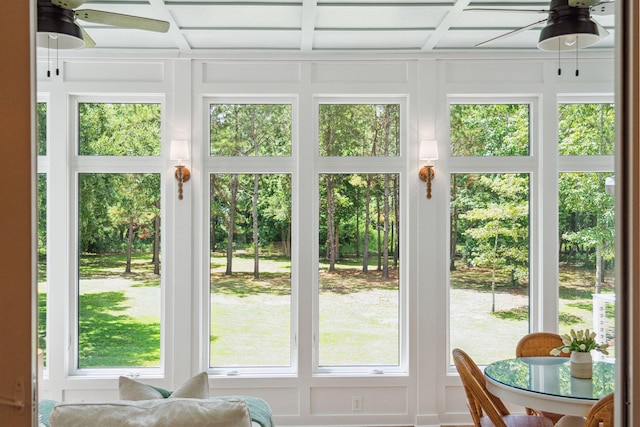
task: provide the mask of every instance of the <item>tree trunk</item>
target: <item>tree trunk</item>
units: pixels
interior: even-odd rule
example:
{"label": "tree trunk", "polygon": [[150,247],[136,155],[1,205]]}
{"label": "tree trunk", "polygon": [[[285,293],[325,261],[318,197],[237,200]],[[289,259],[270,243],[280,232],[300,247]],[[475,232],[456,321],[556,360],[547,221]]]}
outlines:
{"label": "tree trunk", "polygon": [[253,275],[254,279],[259,279],[259,247],[258,224],[258,211],[257,207],[259,186],[259,175],[254,173],[254,183],[252,205],[253,234],[254,258],[254,273]]}
{"label": "tree trunk", "polygon": [[365,209],[365,220],[363,248],[363,259],[362,272],[368,272],[368,268],[370,233],[370,224],[371,220],[370,215],[370,203],[371,185],[372,175],[367,173],[366,180],[366,186]]}
{"label": "tree trunk", "polygon": [[453,205],[453,209],[451,213],[450,252],[450,271],[456,271],[456,250],[457,246],[458,224],[458,209],[456,201],[457,193],[457,182],[456,177],[457,176],[453,175],[451,181],[452,186],[451,193],[451,204]]}
{"label": "tree trunk", "polygon": [[389,237],[390,223],[389,216],[390,212],[389,199],[389,189],[390,183],[389,174],[384,174],[384,198],[383,202],[384,224],[384,230],[383,249],[382,247],[383,255],[383,260],[382,277],[387,278],[389,277]]}
{"label": "tree trunk", "polygon": [[[160,273],[160,258],[159,254],[160,246],[160,239],[161,219],[159,215],[154,216],[154,237],[153,254],[154,274],[159,275]],[[160,210],[160,200],[156,200],[156,207]]]}
{"label": "tree trunk", "polygon": [[329,271],[331,272],[335,271],[336,254],[335,247],[335,232],[334,213],[333,186],[331,174],[327,174],[327,182],[326,186],[327,198],[327,237],[328,235],[327,249],[329,256]]}
{"label": "tree trunk", "polygon": [[132,251],[134,232],[134,218],[131,216],[129,219],[128,232],[128,236],[127,255],[125,273],[131,273],[131,265]]}
{"label": "tree trunk", "polygon": [[604,270],[602,252],[602,248],[599,243],[596,247],[596,271],[595,290],[596,294],[602,293],[601,292],[602,285],[604,281]]}
{"label": "tree trunk", "polygon": [[227,234],[227,250],[226,257],[227,259],[225,275],[232,275],[233,246],[233,242],[235,223],[235,218],[237,203],[238,181],[239,177],[235,174],[230,174],[230,186],[229,184],[230,191],[229,216]]}

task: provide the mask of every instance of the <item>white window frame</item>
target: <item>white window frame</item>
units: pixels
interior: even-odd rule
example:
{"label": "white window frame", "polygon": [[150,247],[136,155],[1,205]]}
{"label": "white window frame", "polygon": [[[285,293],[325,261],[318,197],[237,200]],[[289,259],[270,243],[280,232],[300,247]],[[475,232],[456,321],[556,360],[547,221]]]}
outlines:
{"label": "white window frame", "polygon": [[[446,172],[448,183],[452,174],[479,173],[485,174],[502,173],[528,174],[529,180],[529,331],[535,330],[543,313],[540,298],[540,275],[541,262],[538,255],[540,251],[540,237],[539,226],[540,214],[537,206],[540,195],[540,175],[538,171],[540,162],[542,101],[540,96],[528,94],[482,94],[470,96],[466,95],[448,94],[446,112],[447,152],[448,168]],[[450,149],[450,106],[457,104],[477,104],[481,105],[498,104],[514,104],[529,105],[529,154],[520,156],[452,156]],[[452,349],[450,340],[451,328],[450,310],[451,306],[450,289],[451,289],[449,268],[445,266],[447,272],[446,277],[446,337],[445,360],[449,361]],[[451,234],[450,185],[447,185],[447,206],[446,241],[449,248]],[[457,375],[455,365],[447,363],[447,373]],[[450,265],[450,254],[447,250],[446,266]]]}
{"label": "white window frame", "polygon": [[[210,367],[210,325],[211,321],[210,264],[210,237],[195,243],[201,248],[201,286],[200,290],[202,297],[199,302],[202,315],[200,317],[200,364],[210,375],[234,377],[271,376],[292,376],[298,372],[298,322],[299,302],[298,298],[299,268],[298,262],[299,234],[298,172],[299,152],[299,102],[297,96],[285,95],[264,96],[258,95],[241,95],[237,96],[206,96],[202,98],[202,143],[200,147],[194,148],[202,162],[203,183],[202,188],[202,219],[200,223],[203,231],[201,236],[210,236],[210,208],[211,203],[208,178],[210,174],[287,174],[291,176],[292,186],[291,202],[292,206],[291,259],[290,342],[290,366],[260,366],[252,367],[240,366]],[[210,156],[210,106],[214,104],[278,104],[291,106],[292,135],[290,156]]]}
{"label": "white window frame", "polygon": [[[408,327],[409,307],[408,272],[410,268],[409,245],[407,234],[409,187],[407,169],[409,147],[408,137],[409,117],[408,105],[409,101],[408,96],[360,95],[323,96],[315,95],[313,102],[314,151],[313,156],[314,193],[313,218],[313,241],[311,245],[311,257],[315,270],[309,275],[312,279],[313,347],[313,376],[343,376],[347,375],[368,376],[407,376],[409,372],[409,334]],[[399,327],[399,366],[360,366],[356,365],[342,366],[319,366],[319,279],[317,270],[319,259],[319,219],[318,215],[320,191],[319,184],[319,174],[334,174],[370,173],[381,174],[386,173],[399,175],[400,189],[400,242],[399,249],[402,256],[398,278]],[[398,156],[354,157],[320,156],[319,147],[319,109],[321,104],[398,104],[400,111],[400,152]]]}
{"label": "white window frame", "polygon": [[[96,378],[111,378],[123,375],[132,377],[155,378],[161,377],[165,375],[167,335],[170,333],[166,317],[168,302],[166,296],[168,294],[167,283],[168,272],[173,268],[165,262],[161,270],[160,284],[161,288],[160,337],[160,361],[158,366],[83,368],[78,368],[79,342],[78,330],[79,318],[79,223],[79,174],[87,173],[91,174],[156,173],[161,177],[161,218],[166,218],[167,194],[164,183],[166,176],[165,157],[168,157],[169,149],[166,139],[166,103],[164,95],[69,95],[68,128],[75,130],[69,136],[69,142],[67,146],[67,154],[69,161],[68,176],[69,212],[73,213],[69,216],[69,276],[68,305],[71,309],[68,316],[67,327],[68,344],[66,358],[66,370],[69,376]],[[79,156],[79,107],[80,103],[122,103],[159,104],[161,109],[161,149],[159,156]],[[162,221],[160,253],[164,254],[167,248],[167,221]]]}

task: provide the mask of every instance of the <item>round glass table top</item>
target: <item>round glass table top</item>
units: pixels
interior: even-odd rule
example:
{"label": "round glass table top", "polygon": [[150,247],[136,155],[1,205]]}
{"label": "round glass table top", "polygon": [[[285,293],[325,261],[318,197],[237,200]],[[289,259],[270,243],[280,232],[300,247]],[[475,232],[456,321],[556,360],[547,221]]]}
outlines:
{"label": "round glass table top", "polygon": [[593,361],[593,374],[591,379],[585,379],[575,378],[570,375],[570,359],[565,357],[529,357],[527,358],[516,358],[494,362],[486,366],[484,373],[490,379],[494,381],[516,389],[552,396],[595,401],[615,390],[615,381],[614,364],[600,361]]}

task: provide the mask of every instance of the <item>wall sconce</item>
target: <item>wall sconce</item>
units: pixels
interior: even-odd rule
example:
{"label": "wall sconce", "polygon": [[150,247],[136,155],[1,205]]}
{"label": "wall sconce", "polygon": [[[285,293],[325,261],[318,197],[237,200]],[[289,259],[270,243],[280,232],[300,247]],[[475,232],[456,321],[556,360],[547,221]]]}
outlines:
{"label": "wall sconce", "polygon": [[187,140],[172,140],[170,150],[170,159],[179,161],[176,167],[175,177],[178,182],[178,199],[183,200],[183,183],[189,181],[191,175],[190,171],[182,162],[189,159],[189,148]]}
{"label": "wall sconce", "polygon": [[434,166],[434,161],[438,159],[437,142],[436,140],[424,140],[420,142],[420,154],[419,158],[421,162],[426,162],[425,166],[422,167],[419,172],[419,176],[422,181],[426,183],[426,198],[431,200],[431,182],[434,178],[435,173]]}

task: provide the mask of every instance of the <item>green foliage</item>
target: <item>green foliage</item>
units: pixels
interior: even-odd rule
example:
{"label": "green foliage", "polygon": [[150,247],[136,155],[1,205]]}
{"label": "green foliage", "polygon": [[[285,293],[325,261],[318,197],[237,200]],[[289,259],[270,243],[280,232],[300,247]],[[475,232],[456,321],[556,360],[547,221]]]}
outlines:
{"label": "green foliage", "polygon": [[215,156],[290,156],[292,144],[292,106],[288,104],[211,104],[209,108],[210,126],[210,155]]}
{"label": "green foliage", "polygon": [[615,133],[615,113],[613,104],[560,104],[558,108],[558,128],[559,132],[558,153],[562,155],[610,155],[614,153]]}
{"label": "green foliage", "polygon": [[451,154],[455,156],[524,156],[529,154],[529,105],[525,104],[451,104],[450,109],[450,132]]}
{"label": "green foliage", "polygon": [[516,280],[526,280],[528,276],[528,262],[529,252],[528,248],[529,230],[528,178],[527,174],[486,174],[463,178],[467,186],[458,188],[456,199],[458,217],[462,224],[459,228],[460,232],[458,240],[463,242],[466,249],[464,255],[466,264],[478,266],[510,270]]}
{"label": "green foliage", "polygon": [[398,104],[320,104],[319,109],[319,151],[321,156],[395,156],[399,155],[400,115],[400,109]]}
{"label": "green foliage", "polygon": [[43,156],[47,154],[47,107],[48,107],[47,103],[42,102],[38,102],[37,105],[37,150],[39,156]]}
{"label": "green foliage", "polygon": [[159,156],[161,147],[161,104],[133,104],[81,103],[79,107],[79,155],[129,156]]}

